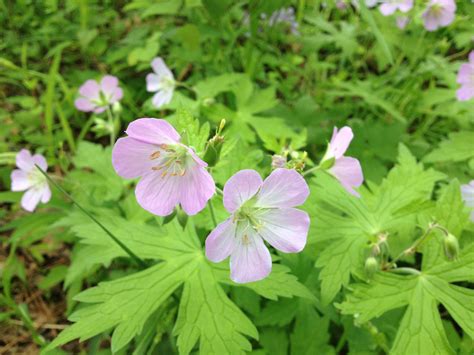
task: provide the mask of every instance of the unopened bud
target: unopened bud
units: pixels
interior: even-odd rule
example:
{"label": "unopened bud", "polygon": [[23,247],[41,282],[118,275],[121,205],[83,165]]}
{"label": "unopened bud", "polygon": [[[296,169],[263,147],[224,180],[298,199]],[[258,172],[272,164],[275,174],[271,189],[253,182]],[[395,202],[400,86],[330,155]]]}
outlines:
{"label": "unopened bud", "polygon": [[112,104],[112,111],[114,114],[118,114],[121,113],[122,109],[122,107],[119,101],[116,101],[116,102]]}
{"label": "unopened bud", "polygon": [[211,97],[212,98],[205,98],[203,101],[203,105],[207,107],[214,105],[215,101],[215,99]]}
{"label": "unopened bud", "polygon": [[459,245],[458,241],[456,237],[450,233],[445,236],[443,243],[444,243],[444,249],[446,257],[451,260],[455,259],[458,256],[459,252]]}
{"label": "unopened bud", "polygon": [[272,157],[272,161],[271,165],[273,169],[282,168],[284,168],[286,165],[286,161],[287,163],[286,157],[279,155],[273,155]]}
{"label": "unopened bud", "polygon": [[376,258],[372,256],[371,256],[367,258],[365,264],[365,270],[368,277],[371,278],[379,269],[379,264]]}
{"label": "unopened bud", "polygon": [[209,167],[212,167],[216,165],[219,159],[222,148],[223,143],[224,141],[224,137],[219,135],[216,135],[208,141],[205,154],[203,160],[207,162]]}

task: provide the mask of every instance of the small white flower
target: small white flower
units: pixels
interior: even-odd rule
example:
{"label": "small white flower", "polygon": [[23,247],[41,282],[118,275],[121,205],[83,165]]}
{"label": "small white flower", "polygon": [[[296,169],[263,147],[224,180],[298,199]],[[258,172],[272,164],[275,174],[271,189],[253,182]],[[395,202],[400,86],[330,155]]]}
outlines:
{"label": "small white flower", "polygon": [[39,202],[46,203],[51,199],[51,192],[46,177],[34,166],[37,165],[44,171],[46,171],[48,166],[45,158],[40,154],[31,155],[29,151],[23,148],[16,156],[16,164],[18,168],[12,171],[11,176],[12,185],[11,188],[12,191],[26,191],[21,200],[21,205],[25,210],[30,212],[34,211]]}
{"label": "small white flower", "polygon": [[173,74],[169,68],[167,67],[162,58],[159,57],[152,59],[151,66],[154,72],[155,73],[150,73],[146,76],[147,90],[149,92],[156,92],[152,99],[152,104],[157,108],[159,108],[171,101],[176,84]]}

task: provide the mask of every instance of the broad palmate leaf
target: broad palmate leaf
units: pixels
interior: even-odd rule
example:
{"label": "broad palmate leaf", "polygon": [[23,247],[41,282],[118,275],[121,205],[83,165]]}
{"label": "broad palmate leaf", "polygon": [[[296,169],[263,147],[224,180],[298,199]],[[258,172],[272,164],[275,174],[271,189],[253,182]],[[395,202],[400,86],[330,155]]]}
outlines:
{"label": "broad palmate leaf", "polygon": [[423,270],[418,274],[405,276],[387,272],[377,274],[370,283],[351,285],[353,291],[342,304],[338,305],[343,314],[353,314],[359,324],[380,316],[390,310],[406,306],[407,307],[391,349],[391,354],[453,354],[454,352],[449,343],[443,326],[438,308],[439,302],[443,305],[455,321],[470,337],[474,337],[474,290],[459,286],[453,283],[474,280],[474,249],[472,246],[465,250],[462,256],[456,261],[452,262],[446,261],[427,270]]}

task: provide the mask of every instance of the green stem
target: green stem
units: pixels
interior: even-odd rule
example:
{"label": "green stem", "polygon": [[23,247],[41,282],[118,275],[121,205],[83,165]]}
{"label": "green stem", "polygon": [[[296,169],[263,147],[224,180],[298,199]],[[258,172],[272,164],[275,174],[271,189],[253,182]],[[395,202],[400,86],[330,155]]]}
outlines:
{"label": "green stem", "polygon": [[222,190],[216,186],[216,190],[217,194],[223,196],[223,190]]}
{"label": "green stem", "polygon": [[36,168],[46,177],[48,181],[52,184],[70,200],[74,204],[84,213],[105,232],[121,249],[127,253],[130,257],[139,267],[143,269],[147,267],[146,263],[134,253],[124,244],[116,237],[103,225],[91,214],[78,203],[74,200],[72,196],[68,193],[58,184],[45,173],[39,166],[35,164]]}
{"label": "green stem", "polygon": [[424,234],[418,239],[408,248],[404,250],[394,259],[388,264],[383,268],[387,270],[393,268],[396,264],[396,262],[404,256],[412,253],[424,242],[431,236],[431,232],[435,229],[439,229],[446,233],[446,229],[443,227],[435,223],[433,223],[429,225]]}
{"label": "green stem", "polygon": [[213,222],[214,226],[214,228],[217,227],[217,220],[216,218],[214,209],[212,204],[212,200],[211,199],[208,201],[209,211],[210,209],[211,218]]}
{"label": "green stem", "polygon": [[107,105],[107,111],[106,109],[108,120],[108,121],[110,128],[110,144],[112,148],[113,146],[116,138],[115,135],[115,121],[114,116],[111,110],[109,105]]}
{"label": "green stem", "polygon": [[314,172],[320,169],[320,168],[319,164],[318,166],[316,166],[307,170],[302,173],[302,176],[305,176]]}

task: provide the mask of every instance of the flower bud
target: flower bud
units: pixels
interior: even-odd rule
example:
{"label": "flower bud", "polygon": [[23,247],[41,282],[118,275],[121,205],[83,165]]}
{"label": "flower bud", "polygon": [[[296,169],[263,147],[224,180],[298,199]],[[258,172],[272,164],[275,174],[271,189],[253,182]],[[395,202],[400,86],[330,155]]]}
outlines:
{"label": "flower bud", "polygon": [[226,124],[226,120],[222,118],[214,136],[208,142],[206,147],[206,151],[203,160],[207,162],[209,167],[215,166],[219,159],[223,143],[224,143],[224,138],[221,134]]}
{"label": "flower bud", "polygon": [[286,157],[280,155],[276,155],[276,154],[272,156],[272,161],[271,165],[273,169],[282,168],[284,168],[286,165],[287,160]]}
{"label": "flower bud", "polygon": [[455,259],[458,256],[459,252],[459,245],[458,241],[456,237],[450,233],[445,236],[443,243],[444,245],[444,251],[447,258],[451,260]]}
{"label": "flower bud", "polygon": [[120,114],[122,110],[122,107],[119,101],[116,101],[116,102],[112,104],[112,112],[115,114]]}
{"label": "flower bud", "polygon": [[379,266],[378,262],[376,258],[372,256],[371,256],[367,258],[365,264],[365,270],[368,277],[370,278],[379,270]]}

